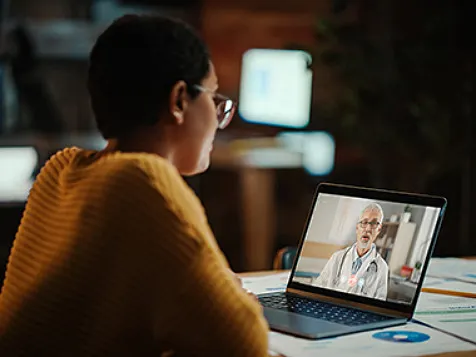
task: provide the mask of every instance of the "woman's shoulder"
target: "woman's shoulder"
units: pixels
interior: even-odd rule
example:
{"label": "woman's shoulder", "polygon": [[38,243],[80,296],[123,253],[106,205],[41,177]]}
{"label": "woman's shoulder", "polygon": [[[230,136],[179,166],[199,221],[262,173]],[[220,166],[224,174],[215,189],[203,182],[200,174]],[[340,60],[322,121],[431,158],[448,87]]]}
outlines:
{"label": "woman's shoulder", "polygon": [[108,178],[108,182],[122,182],[118,187],[123,187],[127,186],[132,195],[131,190],[144,196],[149,192],[149,195],[159,195],[166,205],[181,217],[199,216],[201,221],[205,220],[205,215],[203,207],[199,199],[174,166],[166,160],[156,155],[150,154],[119,154],[110,156],[111,163],[107,164]]}
{"label": "woman's shoulder", "polygon": [[107,156],[101,158],[99,166],[104,167],[105,171],[110,172],[118,173],[126,175],[131,175],[138,179],[145,178],[154,180],[155,179],[160,179],[164,177],[178,174],[177,170],[166,160],[156,155],[144,153],[122,153],[121,152],[108,154]]}
{"label": "woman's shoulder", "polygon": [[164,159],[156,155],[141,153],[110,153],[104,154],[101,152],[83,149],[76,147],[68,147],[57,152],[50,157],[43,166],[41,171],[51,171],[52,169],[57,172],[73,172],[77,175],[93,179],[97,178],[103,180],[106,175],[109,180],[116,180],[126,179],[130,182],[137,181],[137,182],[156,181],[166,177],[175,176],[179,176],[176,169]]}
{"label": "woman's shoulder", "polygon": [[113,152],[107,154],[75,148],[67,148],[54,155],[47,166],[51,166],[46,176],[51,176],[51,172],[57,173],[61,172],[62,180],[71,185],[82,190],[86,187],[103,201],[115,205],[127,205],[131,210],[134,205],[159,206],[170,211],[178,219],[195,223],[201,227],[206,221],[205,211],[199,199],[174,166],[164,158],[154,154]]}
{"label": "woman's shoulder", "polygon": [[111,161],[107,180],[108,184],[106,190],[111,190],[107,195],[114,203],[118,196],[128,203],[127,209],[149,211],[148,216],[153,217],[154,225],[158,225],[157,221],[161,218],[180,231],[195,232],[191,235],[183,234],[183,239],[176,238],[174,244],[183,245],[186,241],[191,244],[208,245],[208,239],[202,238],[209,234],[205,211],[199,199],[188,185],[174,166],[164,159],[156,155],[150,154],[120,154],[109,157]]}
{"label": "woman's shoulder", "polygon": [[101,166],[104,166],[104,173],[113,181],[124,180],[133,185],[149,185],[161,192],[165,193],[184,188],[186,184],[182,177],[174,166],[166,160],[154,154],[138,153],[117,153],[105,158]]}

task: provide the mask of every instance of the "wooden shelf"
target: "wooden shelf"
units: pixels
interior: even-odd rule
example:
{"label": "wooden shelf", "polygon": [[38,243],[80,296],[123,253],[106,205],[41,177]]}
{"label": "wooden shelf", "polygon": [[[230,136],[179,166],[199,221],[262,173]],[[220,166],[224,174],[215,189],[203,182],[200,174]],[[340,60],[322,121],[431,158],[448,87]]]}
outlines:
{"label": "wooden shelf", "polygon": [[383,222],[382,225],[385,226],[395,226],[395,227],[400,225],[401,222]]}

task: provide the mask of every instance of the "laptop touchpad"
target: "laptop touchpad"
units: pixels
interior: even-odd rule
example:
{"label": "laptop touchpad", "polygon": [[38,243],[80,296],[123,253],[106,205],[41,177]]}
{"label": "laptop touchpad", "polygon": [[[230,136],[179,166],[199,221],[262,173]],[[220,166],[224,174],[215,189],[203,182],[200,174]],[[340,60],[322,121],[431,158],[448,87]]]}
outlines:
{"label": "laptop touchpad", "polygon": [[264,307],[264,315],[269,324],[272,329],[294,333],[299,332],[309,336],[322,337],[335,334],[336,332],[341,333],[352,329],[351,327],[345,325],[327,321],[326,320],[314,318],[295,313],[280,310],[272,309]]}

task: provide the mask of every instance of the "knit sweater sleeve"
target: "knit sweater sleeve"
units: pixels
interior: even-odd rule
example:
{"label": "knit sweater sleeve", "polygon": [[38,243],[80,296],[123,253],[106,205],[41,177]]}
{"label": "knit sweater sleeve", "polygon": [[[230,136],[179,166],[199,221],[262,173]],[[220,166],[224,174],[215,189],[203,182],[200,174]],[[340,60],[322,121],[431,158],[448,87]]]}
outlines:
{"label": "knit sweater sleeve", "polygon": [[216,246],[210,243],[215,237],[206,237],[211,233],[198,200],[177,172],[168,169],[157,171],[157,167],[143,162],[142,166],[147,174],[149,180],[138,180],[135,184],[140,186],[136,191],[143,199],[141,206],[133,208],[142,210],[141,215],[145,226],[143,239],[148,248],[142,255],[142,264],[147,266],[145,281],[151,282],[149,298],[154,333],[158,340],[164,341],[177,356],[206,356],[251,357],[268,356],[268,327],[258,303],[246,294],[236,281]]}
{"label": "knit sweater sleeve", "polygon": [[267,325],[260,307],[253,299],[246,295],[227,271],[204,248],[197,256],[187,270],[187,281],[174,294],[174,303],[171,307],[174,317],[173,322],[169,327],[171,346],[178,356],[251,356],[255,357],[268,355]]}

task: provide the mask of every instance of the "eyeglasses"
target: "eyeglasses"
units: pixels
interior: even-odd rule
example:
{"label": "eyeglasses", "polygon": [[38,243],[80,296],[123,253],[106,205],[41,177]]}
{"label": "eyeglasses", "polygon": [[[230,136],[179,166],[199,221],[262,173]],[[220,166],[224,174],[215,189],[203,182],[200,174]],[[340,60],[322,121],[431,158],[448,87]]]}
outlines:
{"label": "eyeglasses", "polygon": [[209,93],[213,95],[213,99],[215,103],[217,111],[218,128],[222,129],[226,128],[231,121],[235,112],[236,108],[236,103],[231,99],[223,95],[216,93],[209,89],[198,85],[192,86],[199,91]]}
{"label": "eyeglasses", "polygon": [[369,224],[371,227],[371,229],[376,229],[381,223],[377,221],[369,221],[371,222],[365,221],[359,221],[358,224],[359,224],[361,228],[366,228]]}

